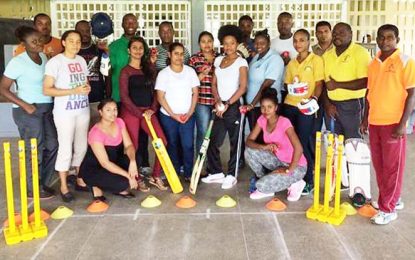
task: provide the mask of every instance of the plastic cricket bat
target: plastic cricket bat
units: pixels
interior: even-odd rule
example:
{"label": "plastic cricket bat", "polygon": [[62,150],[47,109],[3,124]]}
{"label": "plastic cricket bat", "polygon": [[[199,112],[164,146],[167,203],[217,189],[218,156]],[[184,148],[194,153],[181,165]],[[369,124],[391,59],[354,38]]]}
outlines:
{"label": "plastic cricket bat", "polygon": [[196,192],[200,176],[206,157],[206,156],[210,141],[210,137],[213,124],[214,120],[215,110],[213,110],[212,113],[211,119],[209,123],[208,128],[207,130],[199,152],[195,163],[192,172],[191,180],[189,188],[190,193],[195,194]]}
{"label": "plastic cricket bat", "polygon": [[183,191],[182,185],[178,177],[173,165],[162,140],[156,135],[155,131],[151,122],[151,119],[146,116],[144,116],[145,119],[151,133],[152,139],[153,139],[152,144],[158,158],[162,167],[169,184],[174,194],[175,193],[179,193]]}

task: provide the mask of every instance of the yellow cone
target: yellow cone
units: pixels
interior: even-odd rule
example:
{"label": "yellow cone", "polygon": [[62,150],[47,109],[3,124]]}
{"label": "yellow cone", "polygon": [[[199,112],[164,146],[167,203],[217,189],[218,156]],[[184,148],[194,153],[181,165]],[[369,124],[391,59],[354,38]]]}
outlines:
{"label": "yellow cone", "polygon": [[196,205],[196,201],[191,198],[192,197],[187,196],[183,196],[182,198],[177,201],[176,206],[179,208],[192,208]]}
{"label": "yellow cone", "polygon": [[141,206],[145,208],[152,208],[157,207],[161,205],[161,201],[159,199],[152,195],[149,195],[148,197],[141,202]]}
{"label": "yellow cone", "polygon": [[220,207],[226,208],[235,207],[236,205],[236,201],[234,199],[227,195],[225,195],[220,198],[220,199],[216,201],[216,205]]}
{"label": "yellow cone", "polygon": [[51,218],[54,219],[64,219],[69,217],[73,215],[73,211],[70,209],[64,206],[60,206],[51,214]]}
{"label": "yellow cone", "polygon": [[357,214],[357,210],[349,203],[347,202],[343,202],[340,207],[340,208],[346,212],[346,215],[353,215]]}

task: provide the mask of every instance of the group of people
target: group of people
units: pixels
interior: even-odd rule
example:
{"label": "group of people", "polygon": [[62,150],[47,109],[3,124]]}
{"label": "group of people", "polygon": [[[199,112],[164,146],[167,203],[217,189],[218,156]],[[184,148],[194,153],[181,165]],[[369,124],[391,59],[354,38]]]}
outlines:
{"label": "group of people", "polygon": [[[183,44],[174,41],[174,25],[167,21],[160,23],[158,32],[162,43],[151,50],[143,37],[137,36],[137,17],[131,13],[124,16],[122,22],[124,34],[105,49],[92,42],[90,23],[84,20],[78,22],[73,30],[66,31],[59,40],[50,36],[51,20],[45,13],[34,17],[34,27],[18,27],[15,34],[21,43],[15,56],[7,66],[0,84],[0,93],[14,104],[13,116],[22,139],[38,138],[41,198],[53,197],[54,191],[50,186],[51,177],[56,170],[60,178],[60,195],[66,203],[75,199],[68,187],[68,172],[72,166],[76,173],[75,190],[92,192],[94,199],[105,201],[104,190],[128,198],[135,196],[129,189],[150,190],[142,174],[148,166],[148,136],[150,132],[145,118],[149,118],[157,135],[164,143],[175,169],[186,181],[190,181],[195,151],[199,151],[210,121],[214,120],[207,152],[206,176],[201,181],[205,183],[219,183],[223,189],[230,189],[238,182],[234,172],[246,162],[254,173],[250,198],[259,199],[271,196],[280,191],[287,190],[287,200],[296,201],[303,195],[310,194],[314,188],[313,177],[315,132],[321,130],[323,123],[335,125],[333,131],[348,138],[359,138],[369,127],[372,158],[379,188],[378,213],[371,221],[378,224],[386,224],[397,217],[395,208],[400,198],[405,161],[406,125],[414,106],[415,61],[398,50],[399,32],[396,26],[388,24],[379,27],[376,38],[380,51],[373,60],[365,48],[352,42],[352,29],[347,23],[338,23],[332,28],[329,22],[321,21],[316,24],[317,44],[311,46],[310,33],[303,28],[293,32],[293,17],[285,11],[278,16],[277,25],[280,36],[271,39],[266,29],[258,32],[251,38],[254,23],[251,17],[245,15],[240,18],[238,25],[225,25],[220,28],[218,38],[222,46],[221,53],[215,52],[213,35],[206,31],[200,33],[198,40],[200,50],[191,56]],[[167,186],[163,181],[160,163],[156,157],[148,184],[167,191]],[[242,138],[241,157],[237,158],[239,130],[246,123],[241,121],[241,114],[246,111],[250,132],[246,139]],[[228,133],[231,154],[225,171],[221,163],[220,150]],[[104,76],[100,71],[100,61],[103,54],[109,54],[111,69],[109,76]],[[312,113],[300,108],[309,102],[318,104]],[[17,93],[10,91],[14,81],[17,86]]]}

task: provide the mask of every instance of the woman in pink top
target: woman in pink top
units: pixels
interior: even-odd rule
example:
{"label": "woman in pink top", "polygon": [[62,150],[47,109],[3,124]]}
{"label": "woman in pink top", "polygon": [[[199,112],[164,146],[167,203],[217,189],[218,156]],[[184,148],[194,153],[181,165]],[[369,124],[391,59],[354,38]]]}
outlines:
{"label": "woman in pink top", "polygon": [[[300,197],[305,184],[303,180],[307,167],[307,162],[303,154],[303,149],[293,127],[288,119],[277,114],[278,103],[277,90],[270,88],[263,92],[260,102],[262,115],[259,118],[253,130],[247,138],[245,156],[250,167],[259,179],[256,183],[257,190],[250,195],[250,199],[259,199],[274,195],[277,192],[288,189],[287,200],[292,201],[297,201]],[[260,144],[255,141],[257,137],[262,131],[265,144]],[[269,174],[265,174],[264,168],[269,170]]]}
{"label": "woman in pink top", "polygon": [[88,148],[87,153],[80,167],[80,175],[88,186],[92,188],[94,199],[104,201],[107,199],[103,196],[103,190],[110,191],[116,195],[126,198],[134,197],[134,194],[129,192],[129,188],[134,189],[138,187],[137,179],[138,175],[134,146],[129,136],[124,122],[121,118],[117,118],[118,112],[116,103],[111,99],[102,100],[98,106],[98,110],[101,116],[101,120],[92,127],[88,135]]}

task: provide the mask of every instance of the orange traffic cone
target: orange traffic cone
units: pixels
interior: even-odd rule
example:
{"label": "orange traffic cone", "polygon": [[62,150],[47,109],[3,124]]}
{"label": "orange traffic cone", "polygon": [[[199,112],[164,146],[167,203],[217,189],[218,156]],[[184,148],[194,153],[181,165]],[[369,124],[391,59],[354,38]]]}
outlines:
{"label": "orange traffic cone", "polygon": [[87,207],[87,211],[91,213],[98,213],[105,212],[109,207],[109,205],[104,202],[103,202],[100,200],[95,200]]}
{"label": "orange traffic cone", "polygon": [[271,211],[284,211],[286,209],[286,205],[280,200],[277,198],[273,198],[273,199],[269,201],[266,205],[266,208]]}
{"label": "orange traffic cone", "polygon": [[[50,214],[44,210],[42,208],[40,212],[41,220],[43,220],[44,221],[49,219],[50,218]],[[33,222],[34,220],[34,211],[29,217],[29,222]]]}
{"label": "orange traffic cone", "polygon": [[[14,214],[15,216],[15,225],[18,226],[22,224],[22,218],[20,213],[16,213]],[[9,225],[9,221],[7,218],[3,223],[3,227],[8,227]]]}
{"label": "orange traffic cone", "polygon": [[176,206],[179,208],[192,208],[196,205],[196,201],[191,198],[192,197],[187,196],[183,196],[182,198],[177,201]]}
{"label": "orange traffic cone", "polygon": [[358,209],[358,214],[364,217],[366,217],[370,218],[377,214],[377,210],[370,205],[371,204],[367,204]]}

